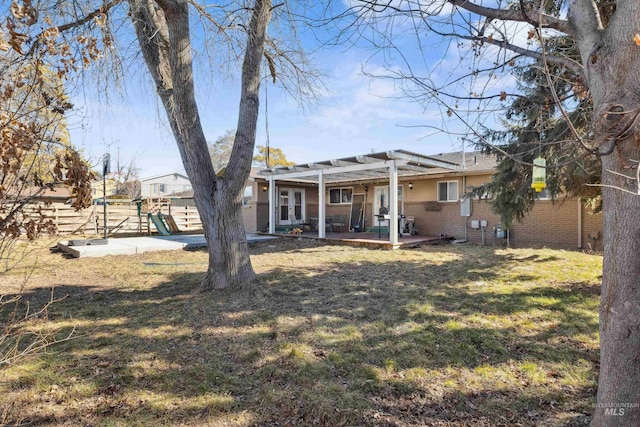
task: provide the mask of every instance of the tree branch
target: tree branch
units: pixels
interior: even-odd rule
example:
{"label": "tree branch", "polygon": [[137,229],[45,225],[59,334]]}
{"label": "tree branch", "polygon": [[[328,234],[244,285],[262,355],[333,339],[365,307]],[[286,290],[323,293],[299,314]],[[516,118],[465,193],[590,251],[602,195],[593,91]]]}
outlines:
{"label": "tree branch", "polygon": [[[97,9],[91,12],[85,16],[75,21],[53,27],[52,28],[56,28],[60,33],[79,27],[89,22],[98,16],[106,13],[112,8],[122,3],[124,0],[112,0],[107,2]],[[42,39],[42,32],[34,38],[34,41],[28,51],[27,56],[32,54],[39,45]],[[46,30],[50,30],[50,27]]]}
{"label": "tree branch", "polygon": [[259,110],[259,93],[261,77],[261,66],[267,40],[267,30],[272,17],[272,0],[256,0],[248,28],[246,49],[242,67],[241,94],[237,128],[230,160],[224,175],[225,182],[229,187],[233,194],[239,194],[250,171],[255,143],[256,127]]}
{"label": "tree branch", "polygon": [[[432,28],[431,31],[443,37],[451,37],[468,40],[478,43],[486,43],[509,50],[520,55],[541,61],[543,57],[542,53],[537,51],[531,50],[512,44],[505,40],[500,40],[490,37],[480,37],[469,35],[465,35],[454,33],[444,33],[436,31]],[[584,70],[581,64],[568,58],[552,55],[547,55],[546,58],[547,62],[563,66],[571,70],[580,76],[584,78]]]}
{"label": "tree branch", "polygon": [[[543,60],[543,55],[541,52],[530,50],[510,43],[506,41],[484,38],[483,41],[490,44],[507,49],[515,53],[538,60]],[[552,56],[547,55],[546,60],[547,62],[566,67],[584,78],[584,71],[582,66],[578,63],[570,59],[551,55]]]}
{"label": "tree branch", "polygon": [[579,48],[583,64],[588,64],[589,58],[592,54],[594,49],[597,45],[600,38],[600,32],[604,29],[594,0],[570,0],[569,5],[569,23],[573,29],[576,42]]}
{"label": "tree branch", "polygon": [[594,31],[603,29],[603,25],[596,4],[594,0],[570,0],[569,5],[569,22],[572,27],[575,27],[575,36],[579,37],[581,33]]}
{"label": "tree branch", "polygon": [[88,14],[84,17],[76,21],[61,25],[56,28],[61,32],[63,32],[68,30],[82,25],[88,22],[96,17],[101,14],[108,12],[113,7],[118,5],[124,1],[122,0],[113,0],[106,3],[99,8]]}
{"label": "tree branch", "polygon": [[490,8],[479,5],[467,0],[447,0],[450,4],[473,13],[492,19],[504,20],[522,22],[526,22],[539,27],[555,29],[569,35],[573,35],[573,30],[569,25],[568,21],[548,15],[542,13],[538,14],[538,19],[530,17],[518,10],[514,10]]}

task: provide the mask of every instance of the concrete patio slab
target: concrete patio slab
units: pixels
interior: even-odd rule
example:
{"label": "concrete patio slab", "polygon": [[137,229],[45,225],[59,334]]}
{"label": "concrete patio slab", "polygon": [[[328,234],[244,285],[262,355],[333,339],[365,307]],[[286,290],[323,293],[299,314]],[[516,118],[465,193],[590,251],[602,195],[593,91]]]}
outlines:
{"label": "concrete patio slab", "polygon": [[[93,257],[101,257],[111,255],[130,255],[153,251],[157,251],[190,249],[206,247],[206,242],[203,234],[197,235],[182,235],[160,236],[131,237],[125,238],[110,238],[106,245],[71,246],[68,241],[62,241],[57,244],[58,248],[64,252],[69,254],[76,258]],[[265,240],[275,239],[278,237],[270,236],[260,236],[249,233],[246,238],[250,242]]]}
{"label": "concrete patio slab", "polygon": [[329,233],[323,238],[319,238],[316,232],[305,232],[301,234],[263,234],[266,236],[279,236],[283,238],[295,238],[312,239],[329,243],[392,250],[406,248],[412,248],[424,245],[431,245],[449,241],[451,238],[419,235],[405,236],[400,237],[397,244],[390,243],[388,239],[388,234],[384,233],[370,232],[352,233],[354,232]]}

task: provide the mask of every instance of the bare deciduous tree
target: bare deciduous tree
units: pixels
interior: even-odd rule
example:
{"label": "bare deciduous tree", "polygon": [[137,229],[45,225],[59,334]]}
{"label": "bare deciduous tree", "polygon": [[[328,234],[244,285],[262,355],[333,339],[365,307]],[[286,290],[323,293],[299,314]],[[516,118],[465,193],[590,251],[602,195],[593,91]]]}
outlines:
{"label": "bare deciduous tree", "polygon": [[143,55],[167,115],[187,173],[191,180],[194,192],[194,198],[202,220],[209,251],[209,267],[203,284],[204,288],[222,288],[252,284],[256,277],[251,265],[240,207],[241,192],[249,175],[255,139],[258,113],[262,58],[264,54],[266,35],[272,12],[271,2],[267,0],[256,0],[247,29],[247,38],[242,73],[242,91],[240,101],[238,124],[232,153],[225,173],[217,178],[211,161],[196,102],[193,75],[188,2],[180,0],[131,0],[131,14]]}
{"label": "bare deciduous tree", "polygon": [[[240,209],[242,192],[251,167],[259,106],[259,90],[262,79],[262,58],[266,59],[268,72],[272,81],[277,82],[286,90],[300,95],[300,99],[313,96],[317,75],[312,72],[297,39],[295,17],[290,7],[304,7],[293,2],[274,5],[269,0],[239,0],[212,5],[186,0],[82,0],[71,5],[66,2],[46,1],[38,3],[40,17],[46,13],[48,21],[63,21],[52,25],[49,31],[53,38],[75,36],[83,30],[91,35],[72,38],[74,45],[64,52],[71,57],[65,59],[70,70],[77,69],[80,64],[89,64],[104,51],[110,52],[104,58],[118,58],[118,40],[114,28],[126,32],[125,18],[131,20],[144,60],[166,113],[186,171],[192,182],[196,204],[201,215],[210,254],[210,263],[203,288],[224,288],[229,286],[253,283],[255,276],[251,264]],[[238,122],[228,168],[218,176],[209,156],[196,101],[191,33],[190,10],[199,21],[198,31],[204,31],[197,48],[204,50],[213,67],[221,57],[230,68],[242,60],[241,91]],[[274,14],[279,14],[283,28],[276,28],[275,35],[266,34]],[[112,61],[118,71],[123,62]],[[39,46],[37,37],[31,46]],[[130,40],[130,34],[125,34],[123,39]],[[58,14],[48,14],[52,10]]]}

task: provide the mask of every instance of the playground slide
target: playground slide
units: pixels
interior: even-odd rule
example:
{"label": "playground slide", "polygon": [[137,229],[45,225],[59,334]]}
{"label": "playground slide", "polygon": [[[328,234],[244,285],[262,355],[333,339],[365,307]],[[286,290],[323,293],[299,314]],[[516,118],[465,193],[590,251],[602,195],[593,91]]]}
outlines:
{"label": "playground slide", "polygon": [[164,222],[161,217],[157,214],[155,214],[149,213],[148,215],[151,220],[159,233],[160,234],[165,236],[170,235],[171,235],[171,233],[167,228]]}
{"label": "playground slide", "polygon": [[163,213],[158,213],[158,215],[164,222],[168,227],[171,233],[180,233],[180,231],[175,221],[171,215],[161,214]]}

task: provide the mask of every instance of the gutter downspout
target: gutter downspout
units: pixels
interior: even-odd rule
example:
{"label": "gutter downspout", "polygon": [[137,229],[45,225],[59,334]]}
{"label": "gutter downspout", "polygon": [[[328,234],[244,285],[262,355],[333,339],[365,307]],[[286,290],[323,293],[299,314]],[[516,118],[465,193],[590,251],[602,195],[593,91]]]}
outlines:
{"label": "gutter downspout", "polygon": [[[468,242],[468,220],[471,216],[465,216],[463,217],[464,221],[464,240]],[[463,190],[466,194],[466,175],[463,175],[462,184]],[[470,198],[469,203],[469,208],[470,212],[469,212],[471,215],[472,207],[472,201]]]}
{"label": "gutter downspout", "polygon": [[[462,180],[462,189],[463,193],[466,193],[466,151],[465,142],[463,138],[462,149],[462,171],[463,175]],[[468,229],[467,231],[468,221],[469,217],[463,216],[464,224],[464,240],[468,242]],[[469,200],[470,215],[471,214],[472,204],[472,200]]]}

